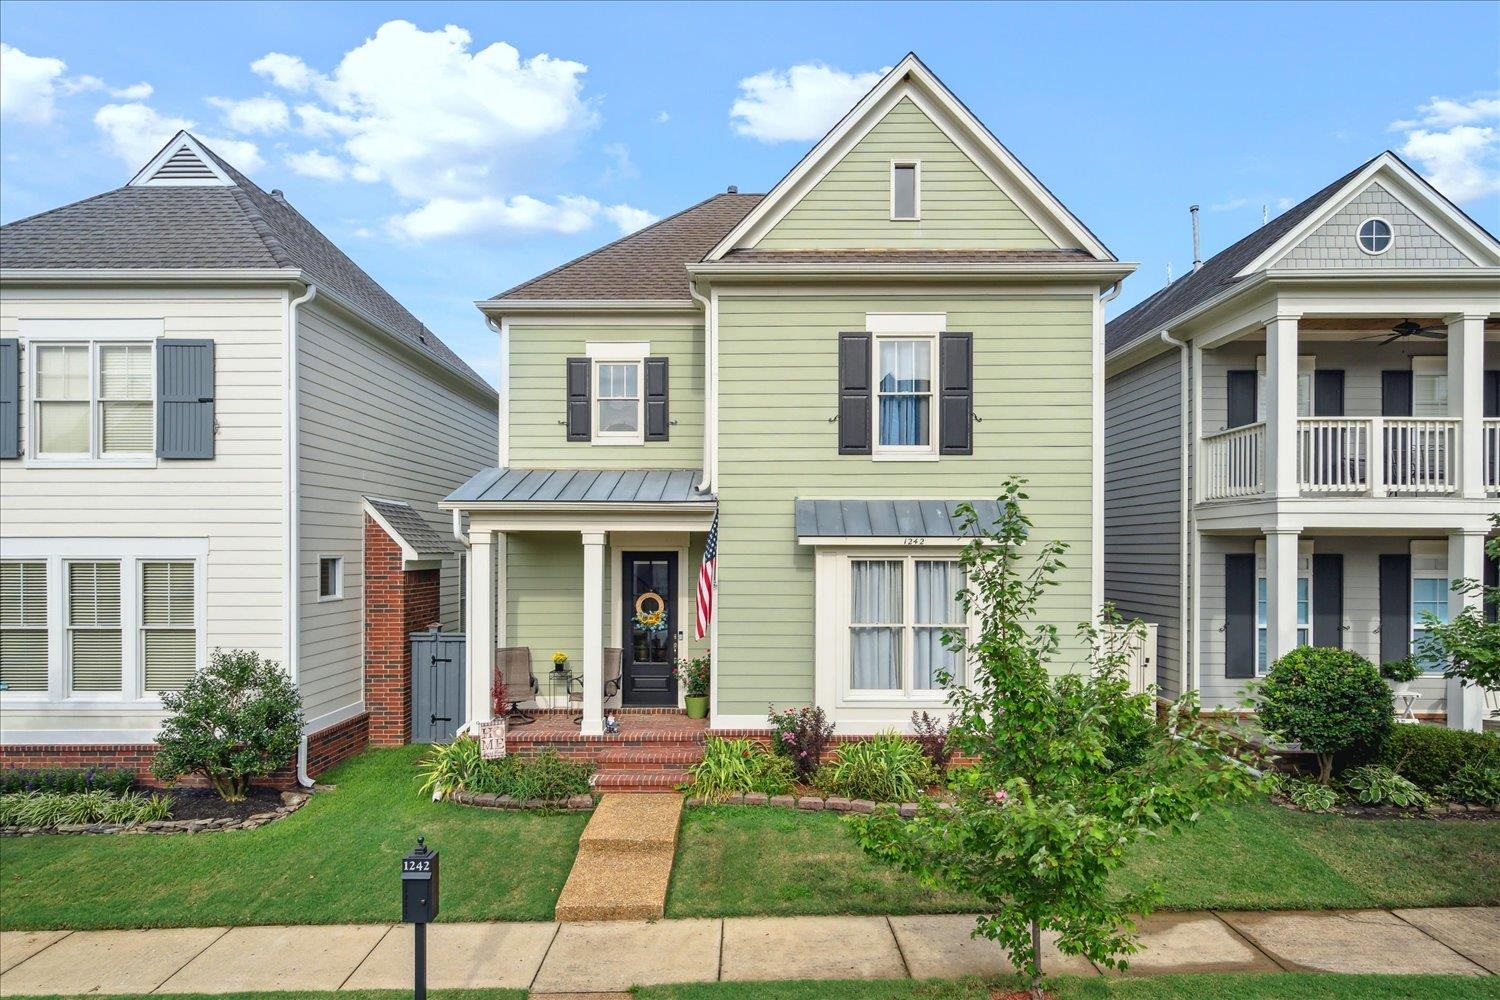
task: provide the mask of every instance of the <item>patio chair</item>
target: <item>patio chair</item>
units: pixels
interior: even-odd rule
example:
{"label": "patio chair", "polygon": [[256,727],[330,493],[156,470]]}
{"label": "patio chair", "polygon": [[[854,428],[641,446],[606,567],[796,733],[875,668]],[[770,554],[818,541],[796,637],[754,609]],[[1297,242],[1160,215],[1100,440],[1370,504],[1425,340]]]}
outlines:
{"label": "patio chair", "polygon": [[531,669],[531,652],[529,647],[506,647],[497,649],[496,654],[495,673],[497,680],[504,679],[509,707],[505,717],[514,725],[525,725],[535,721],[535,717],[520,708],[522,702],[535,700],[539,690],[539,684]]}
{"label": "patio chair", "polygon": [[[606,647],[603,651],[603,696],[606,700],[618,694],[620,689],[622,674],[622,648]],[[581,724],[583,717],[581,709],[584,695],[583,680],[580,676],[569,680],[568,691],[568,702],[579,705],[579,712],[571,720],[576,724]]]}

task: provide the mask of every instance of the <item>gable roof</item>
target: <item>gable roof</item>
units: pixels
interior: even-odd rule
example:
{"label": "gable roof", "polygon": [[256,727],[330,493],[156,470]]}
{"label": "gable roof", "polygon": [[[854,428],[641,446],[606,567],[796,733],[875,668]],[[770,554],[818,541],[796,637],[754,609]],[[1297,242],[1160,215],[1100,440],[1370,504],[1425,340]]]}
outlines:
{"label": "gable roof", "polygon": [[[242,269],[251,270],[298,269],[310,282],[332,292],[364,312],[402,340],[488,394],[495,390],[406,308],[277,193],[267,193],[185,131],[180,133],[128,185],[0,227],[0,267],[8,271],[73,269],[166,270]],[[172,160],[184,149],[200,150],[212,171],[228,181],[212,180],[189,168],[190,183],[160,181],[150,168]]]}
{"label": "gable roof", "polygon": [[450,554],[453,546],[440,535],[409,502],[367,496],[363,498],[366,511],[401,548],[405,568],[413,568],[412,564],[427,560],[440,559]]}
{"label": "gable roof", "polygon": [[1392,152],[1387,150],[1368,160],[1203,263],[1201,267],[1161,289],[1107,324],[1105,348],[1107,355],[1169,325],[1173,321],[1247,279],[1286,250],[1280,244],[1292,242],[1300,230],[1317,221],[1318,216],[1336,203],[1341,203],[1368,171],[1378,166],[1393,169],[1492,243],[1495,239]]}
{"label": "gable roof", "polygon": [[489,302],[549,300],[619,300],[692,302],[686,265],[697,262],[765,196],[758,194],[724,193],[712,197],[492,297]]}
{"label": "gable roof", "polygon": [[[902,98],[911,99],[1060,248],[1083,248],[1098,260],[1113,261],[1118,258],[1017,158],[914,53],[908,53],[778,182],[760,204],[703,258],[708,262],[724,260],[732,251],[750,248]],[[952,126],[944,129],[943,118]]]}

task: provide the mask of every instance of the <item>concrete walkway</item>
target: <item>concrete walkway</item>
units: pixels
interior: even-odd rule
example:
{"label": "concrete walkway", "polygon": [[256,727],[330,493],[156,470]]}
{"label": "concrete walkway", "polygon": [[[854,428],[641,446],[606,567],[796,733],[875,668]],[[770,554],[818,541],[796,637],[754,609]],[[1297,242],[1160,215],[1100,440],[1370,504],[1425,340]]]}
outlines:
{"label": "concrete walkway", "polygon": [[681,795],[615,793],[603,795],[581,836],[575,861],[554,909],[558,921],[654,920],[663,917],[683,806]]}
{"label": "concrete walkway", "polygon": [[[917,979],[999,975],[1003,970],[999,947],[969,938],[972,916],[741,918],[582,923],[434,924],[429,930],[429,986],[433,988],[525,987],[534,995],[622,991],[633,985],[726,980]],[[99,993],[160,993],[411,988],[412,931],[403,925],[324,926],[0,933],[0,995]],[[1444,973],[1481,976],[1500,973],[1500,907],[1385,911],[1161,913],[1144,922],[1141,953],[1133,958],[1130,974],[1238,971],[1320,971],[1344,973]],[[1049,949],[1043,962],[1050,974],[1099,975],[1093,964]]]}

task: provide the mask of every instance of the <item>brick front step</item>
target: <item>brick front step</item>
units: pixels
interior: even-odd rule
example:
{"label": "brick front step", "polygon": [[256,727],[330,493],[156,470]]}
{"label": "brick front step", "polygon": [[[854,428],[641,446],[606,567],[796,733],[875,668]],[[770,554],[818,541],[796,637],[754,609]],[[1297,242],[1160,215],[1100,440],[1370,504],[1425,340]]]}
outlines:
{"label": "brick front step", "polygon": [[597,792],[654,792],[675,793],[677,788],[689,779],[685,770],[663,768],[656,770],[636,770],[630,771],[602,770],[596,775],[594,787]]}
{"label": "brick front step", "polygon": [[602,770],[634,770],[647,769],[654,770],[667,766],[681,768],[700,762],[703,758],[702,746],[685,746],[669,745],[661,747],[608,749],[598,754],[597,761]]}

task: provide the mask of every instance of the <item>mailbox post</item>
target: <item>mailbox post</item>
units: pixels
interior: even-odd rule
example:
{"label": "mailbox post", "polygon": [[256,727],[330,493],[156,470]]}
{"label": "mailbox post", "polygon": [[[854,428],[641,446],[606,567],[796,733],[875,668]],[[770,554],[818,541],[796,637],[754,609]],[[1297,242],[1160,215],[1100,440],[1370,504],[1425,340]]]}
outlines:
{"label": "mailbox post", "polygon": [[426,924],[437,916],[439,907],[439,853],[425,845],[425,838],[419,837],[416,847],[402,859],[401,875],[402,883],[402,921],[414,924],[414,1000],[426,1000]]}

